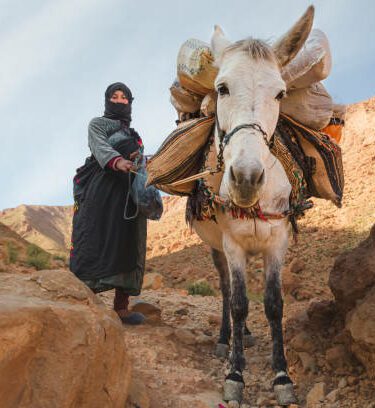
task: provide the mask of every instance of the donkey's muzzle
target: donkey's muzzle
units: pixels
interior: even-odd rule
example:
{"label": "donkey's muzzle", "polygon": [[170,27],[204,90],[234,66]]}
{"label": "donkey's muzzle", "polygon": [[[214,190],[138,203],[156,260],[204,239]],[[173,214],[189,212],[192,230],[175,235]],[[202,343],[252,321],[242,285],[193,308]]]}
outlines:
{"label": "donkey's muzzle", "polygon": [[232,165],[229,169],[229,181],[230,179],[229,187],[231,199],[237,205],[241,207],[251,207],[259,200],[259,191],[265,181],[265,169],[258,163],[250,168],[246,167],[247,168],[237,167]]}

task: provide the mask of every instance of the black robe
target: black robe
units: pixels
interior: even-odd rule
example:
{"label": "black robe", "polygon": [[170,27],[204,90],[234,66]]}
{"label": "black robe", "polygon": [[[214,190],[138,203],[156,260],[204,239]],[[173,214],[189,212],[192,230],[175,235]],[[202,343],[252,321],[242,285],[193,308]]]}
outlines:
{"label": "black robe", "polygon": [[[128,217],[136,214],[136,207],[128,193],[134,175],[130,173],[123,173],[101,167],[95,157],[91,156],[86,161],[85,165],[79,168],[74,179],[74,197],[75,201],[74,210],[70,270],[96,292],[117,288],[121,288],[124,292],[130,295],[139,295],[142,285],[145,264],[147,225],[147,220],[143,215],[137,215],[133,220],[124,220],[125,203],[128,202],[126,210]],[[131,137],[129,130],[118,130],[114,139],[115,143],[111,146],[125,158],[129,159],[129,154],[137,150],[139,146],[135,137]],[[120,136],[124,131],[124,137]]]}

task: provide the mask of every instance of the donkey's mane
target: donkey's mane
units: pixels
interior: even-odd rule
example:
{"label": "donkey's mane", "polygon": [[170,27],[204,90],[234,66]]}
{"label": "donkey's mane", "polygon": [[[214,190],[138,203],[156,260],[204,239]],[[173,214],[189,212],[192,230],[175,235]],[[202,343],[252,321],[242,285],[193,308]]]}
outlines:
{"label": "donkey's mane", "polygon": [[264,41],[256,39],[250,37],[246,39],[235,42],[229,46],[225,49],[225,53],[229,52],[233,52],[240,51],[247,52],[252,59],[256,60],[265,60],[269,61],[274,62],[276,61],[276,57],[273,50],[271,46]]}

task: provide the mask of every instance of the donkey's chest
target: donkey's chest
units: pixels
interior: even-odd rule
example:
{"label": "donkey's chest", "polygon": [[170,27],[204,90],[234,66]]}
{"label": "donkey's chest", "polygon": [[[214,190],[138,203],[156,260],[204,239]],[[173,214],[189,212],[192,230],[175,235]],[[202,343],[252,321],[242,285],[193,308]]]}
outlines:
{"label": "donkey's chest", "polygon": [[274,246],[281,237],[282,235],[283,237],[288,229],[288,224],[285,219],[264,221],[256,218],[247,220],[239,219],[234,219],[224,215],[220,220],[223,234],[229,236],[233,242],[240,246],[243,250],[249,254],[256,254],[265,250],[271,246]]}

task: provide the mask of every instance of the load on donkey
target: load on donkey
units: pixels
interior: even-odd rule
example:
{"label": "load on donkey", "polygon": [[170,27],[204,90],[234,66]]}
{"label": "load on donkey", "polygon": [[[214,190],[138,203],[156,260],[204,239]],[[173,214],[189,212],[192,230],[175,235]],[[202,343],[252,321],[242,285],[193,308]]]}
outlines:
{"label": "load on donkey", "polygon": [[242,372],[245,366],[243,347],[252,342],[251,334],[245,324],[248,313],[248,303],[245,274],[248,257],[259,253],[263,255],[265,276],[265,312],[270,325],[273,345],[274,392],[280,406],[297,402],[292,381],[288,375],[287,362],[284,355],[282,322],[283,308],[280,280],[280,272],[288,245],[290,224],[297,233],[296,219],[313,205],[308,199],[312,196],[329,199],[340,207],[343,190],[343,174],[340,148],[330,136],[318,130],[328,125],[336,127],[340,117],[331,122],[333,111],[332,101],[320,81],[329,74],[330,60],[328,45],[318,56],[316,51],[322,43],[316,37],[325,38],[324,33],[311,31],[315,9],[311,6],[295,25],[272,46],[252,38],[232,43],[226,39],[221,28],[216,26],[211,42],[211,49],[196,40],[185,43],[180,52],[178,63],[179,82],[171,86],[172,102],[179,110],[178,127],[165,141],[148,164],[148,182],[171,194],[188,195],[187,219],[198,234],[212,249],[213,261],[219,273],[223,298],[222,323],[217,349],[218,356],[227,356],[231,334],[233,338],[230,356],[230,369],[224,384],[224,400],[241,402],[244,386]]}

